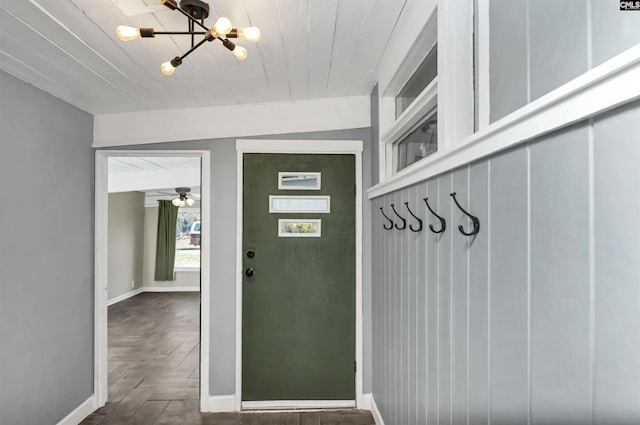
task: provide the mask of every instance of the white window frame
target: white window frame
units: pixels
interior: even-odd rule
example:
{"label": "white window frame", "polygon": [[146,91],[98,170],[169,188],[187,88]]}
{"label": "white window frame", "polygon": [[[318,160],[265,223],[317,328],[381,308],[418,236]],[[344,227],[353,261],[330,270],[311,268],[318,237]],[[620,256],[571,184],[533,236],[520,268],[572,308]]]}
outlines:
{"label": "white window frame", "polygon": [[475,0],[474,27],[474,38],[475,44],[474,49],[475,81],[475,120],[476,122],[475,131],[480,131],[486,129],[490,123],[490,78],[489,74],[490,62],[490,40],[489,23],[490,19],[489,10],[489,0]]}
{"label": "white window frame", "polygon": [[[639,99],[640,87],[637,83],[637,76],[640,72],[640,44],[634,46],[577,77],[552,91],[494,122],[489,123],[489,52],[489,17],[488,0],[448,1],[438,0],[438,72],[439,76],[438,87],[438,136],[440,144],[436,153],[398,172],[390,178],[386,178],[386,165],[388,161],[382,136],[379,147],[379,183],[367,190],[368,198],[373,199],[409,186],[553,132]],[[398,74],[398,69],[411,51],[402,45],[407,40],[416,40],[430,12],[429,7],[435,7],[435,0],[407,3],[406,17],[396,25],[399,35],[391,41],[378,70],[378,92],[384,94]],[[476,6],[476,96],[478,132],[473,133],[474,99],[473,90],[473,64],[472,31],[474,16],[473,11],[474,1]],[[394,119],[383,109],[390,100],[382,95],[379,99],[379,133],[383,135],[394,125]],[[441,61],[448,71],[440,70]]]}
{"label": "white window frame", "polygon": [[[421,160],[397,172],[396,155],[397,143],[421,120],[436,107],[438,115],[438,151],[428,157],[437,156],[440,152],[448,150],[473,133],[474,127],[474,74],[473,61],[474,1],[453,2],[445,0],[439,0],[423,7],[432,7],[429,19],[417,23],[412,16],[420,13],[407,13],[407,27],[420,26],[413,43],[406,53],[397,61],[398,65],[393,69],[382,70],[379,104],[380,151],[379,160],[379,178],[381,183],[390,181],[423,166]],[[428,54],[435,40],[438,51],[438,74],[416,99],[401,115],[395,118],[396,96]],[[398,37],[406,34],[408,29]]]}

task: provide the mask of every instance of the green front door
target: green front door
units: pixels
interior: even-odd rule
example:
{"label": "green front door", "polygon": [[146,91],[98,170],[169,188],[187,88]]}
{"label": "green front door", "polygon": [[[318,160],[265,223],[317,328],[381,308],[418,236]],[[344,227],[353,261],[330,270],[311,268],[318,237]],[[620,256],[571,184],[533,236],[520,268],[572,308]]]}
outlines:
{"label": "green front door", "polygon": [[[242,387],[242,401],[313,400],[355,400],[355,157],[350,155],[278,154],[244,154],[243,228]],[[296,179],[304,180],[305,173],[320,177],[320,190],[291,190],[298,185]],[[329,200],[330,212],[301,212],[309,210],[309,196]],[[270,195],[292,197],[277,205],[280,211],[295,210],[300,212],[270,212],[277,200],[270,201]],[[289,190],[279,189],[279,172],[288,173]]]}

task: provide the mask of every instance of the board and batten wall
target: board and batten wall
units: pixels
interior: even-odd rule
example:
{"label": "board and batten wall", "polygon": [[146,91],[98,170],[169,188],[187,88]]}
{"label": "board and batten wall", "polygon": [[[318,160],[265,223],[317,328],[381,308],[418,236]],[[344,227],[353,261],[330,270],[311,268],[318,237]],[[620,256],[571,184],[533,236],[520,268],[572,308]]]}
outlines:
{"label": "board and batten wall", "polygon": [[605,0],[489,0],[489,35],[490,55],[489,59],[490,111],[490,121],[493,122],[537,99],[640,42],[640,13],[633,11],[620,11],[619,1]]}
{"label": "board and batten wall", "polygon": [[142,287],[144,231],[144,192],[124,192],[122,193],[112,193],[108,195],[108,295],[109,301]]}
{"label": "board and batten wall", "polygon": [[94,244],[92,116],[87,113],[16,78],[0,71],[0,181],[7,193],[0,210],[0,425],[54,425],[80,405],[91,408],[90,398],[93,392],[93,350]]}
{"label": "board and batten wall", "polygon": [[[633,237],[640,232],[638,190],[640,180],[640,102],[637,101],[406,188],[373,199],[372,291],[373,397],[385,425],[488,424],[639,424],[640,416],[640,247]],[[489,1],[490,121],[495,122],[640,42],[640,13],[620,12],[618,2],[599,0],[580,2],[569,0],[493,0]],[[422,232],[386,230],[380,207],[392,218],[391,203],[415,226],[406,209],[404,201],[425,221]],[[462,206],[480,219],[480,233],[475,237],[463,236],[456,226],[471,230],[471,223],[452,201],[450,194],[455,191]],[[424,199],[447,220],[447,231],[441,235],[432,234],[427,225],[440,223],[427,211]]]}
{"label": "board and batten wall", "polygon": [[[640,247],[634,236],[640,233],[638,190],[640,179],[640,103],[635,103],[413,186],[373,200],[373,371],[373,395],[386,425],[445,424],[640,424]],[[421,233],[386,229],[380,206],[393,218],[392,203],[415,226],[404,205],[406,201],[426,225]],[[457,192],[459,203],[480,220],[480,232],[474,238],[461,235],[456,226],[471,230],[471,223],[451,200],[450,192]],[[448,221],[443,235],[432,234],[427,225],[439,226],[438,220],[426,210],[423,198],[428,197],[431,207]]]}

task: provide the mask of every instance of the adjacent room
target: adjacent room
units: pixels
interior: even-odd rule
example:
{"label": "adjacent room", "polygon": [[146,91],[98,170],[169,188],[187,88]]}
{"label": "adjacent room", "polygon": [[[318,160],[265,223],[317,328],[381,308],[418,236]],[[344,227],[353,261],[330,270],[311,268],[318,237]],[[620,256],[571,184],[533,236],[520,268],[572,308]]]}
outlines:
{"label": "adjacent room", "polygon": [[105,409],[87,420],[93,423],[104,415],[122,422],[159,421],[165,410],[171,411],[175,404],[191,404],[197,409],[200,384],[200,309],[201,243],[200,188],[201,180],[200,157],[132,156],[111,156],[108,160],[108,291],[107,302],[108,356],[108,397]]}

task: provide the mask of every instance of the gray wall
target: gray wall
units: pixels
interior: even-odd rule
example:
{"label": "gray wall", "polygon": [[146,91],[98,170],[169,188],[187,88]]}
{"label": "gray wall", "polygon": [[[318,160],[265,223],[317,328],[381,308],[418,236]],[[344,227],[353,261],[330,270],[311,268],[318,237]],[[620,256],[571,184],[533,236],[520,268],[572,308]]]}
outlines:
{"label": "gray wall", "polygon": [[[387,425],[452,423],[491,424],[640,424],[640,249],[633,236],[640,233],[638,190],[640,179],[640,101],[620,109],[492,157],[374,200],[373,237],[373,393]],[[432,207],[447,219],[447,230],[440,238],[426,228],[420,233],[385,229],[379,206],[392,213],[389,204],[401,205],[406,201],[428,222],[438,226],[421,199],[428,196]],[[462,205],[481,220],[481,231],[474,239],[461,235],[456,227],[461,224],[470,230],[470,225],[448,195],[455,190]]]}
{"label": "gray wall", "polygon": [[54,424],[91,396],[93,389],[93,244],[94,225],[93,204],[93,155],[91,147],[93,126],[92,116],[5,73],[0,71],[0,178],[4,191],[4,201],[0,209],[0,389],[0,423],[13,425]]}
{"label": "gray wall", "polygon": [[[141,287],[143,283],[143,259],[145,214],[144,201],[144,192],[125,192],[123,193],[113,193],[108,195],[108,299],[112,299]],[[131,281],[136,282],[132,288]]]}
{"label": "gray wall", "polygon": [[495,121],[562,85],[585,72],[640,42],[640,13],[619,10],[619,1],[603,0],[490,0],[490,95],[491,101],[490,122]]}
{"label": "gray wall", "polygon": [[[192,141],[123,147],[116,149],[147,150],[209,150],[211,154],[211,187],[212,191],[211,208],[212,219],[211,282],[210,304],[211,308],[211,330],[210,395],[229,395],[235,393],[235,307],[236,255],[236,161],[235,138],[208,140]],[[365,392],[371,392],[371,312],[369,308],[371,289],[371,213],[368,200],[363,200],[363,254],[364,352],[364,365],[362,365]],[[255,138],[312,140],[360,140],[364,141],[363,166],[363,184],[365,189],[371,186],[371,133],[369,128],[294,134],[261,136]]]}

